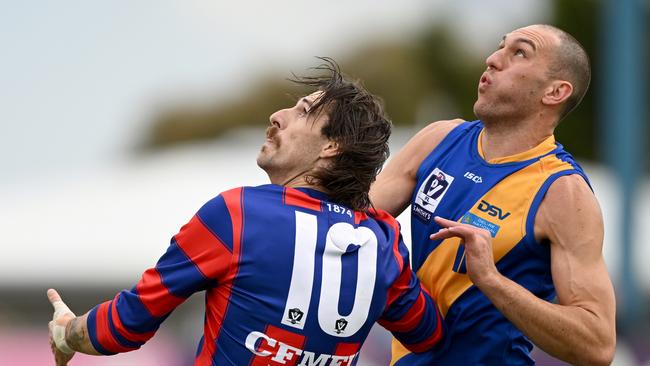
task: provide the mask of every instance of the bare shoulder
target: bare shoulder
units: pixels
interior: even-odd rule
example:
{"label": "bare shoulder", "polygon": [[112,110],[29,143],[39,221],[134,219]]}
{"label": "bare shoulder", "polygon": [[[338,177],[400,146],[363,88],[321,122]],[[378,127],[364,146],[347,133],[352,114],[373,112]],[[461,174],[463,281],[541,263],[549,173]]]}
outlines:
{"label": "bare shoulder", "polygon": [[399,215],[409,204],[410,198],[415,187],[417,171],[422,162],[428,155],[446,137],[448,133],[464,121],[460,119],[433,122],[425,127],[412,137],[400,151],[392,157],[378,176],[376,181],[372,186],[370,190],[371,199],[376,206],[385,210],[394,216]]}
{"label": "bare shoulder", "polygon": [[[577,174],[572,174],[560,177],[551,184],[542,203],[542,207],[556,211],[561,211],[565,213],[574,213],[589,214],[583,210],[590,207],[590,212],[596,211],[600,214],[600,209],[596,198],[591,189],[583,177]],[[558,215],[562,212],[556,212]]]}
{"label": "bare shoulder", "polygon": [[466,121],[462,119],[453,119],[451,120],[442,120],[433,122],[429,124],[414,136],[416,137],[419,135],[425,135],[433,140],[429,140],[436,145],[442,141],[447,134],[456,127]]}
{"label": "bare shoulder", "polygon": [[431,123],[425,127],[412,137],[399,154],[402,155],[406,155],[411,162],[418,166],[423,159],[436,147],[440,144],[440,143],[452,130],[465,121],[461,119],[454,119],[452,120],[442,120]]}
{"label": "bare shoulder", "polygon": [[547,239],[554,243],[562,245],[572,242],[595,242],[602,247],[603,225],[602,214],[600,206],[590,187],[580,175],[574,174],[558,178],[549,188],[540,205],[535,222],[536,239]]}

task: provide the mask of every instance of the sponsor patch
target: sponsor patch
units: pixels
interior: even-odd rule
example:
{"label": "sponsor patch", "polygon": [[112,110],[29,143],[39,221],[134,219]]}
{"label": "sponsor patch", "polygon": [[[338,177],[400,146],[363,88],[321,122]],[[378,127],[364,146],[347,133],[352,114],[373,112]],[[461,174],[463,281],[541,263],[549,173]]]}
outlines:
{"label": "sponsor patch", "polygon": [[476,215],[468,212],[461,218],[460,222],[465,224],[469,224],[476,227],[484,229],[490,232],[492,237],[495,238],[501,226],[495,224]]}

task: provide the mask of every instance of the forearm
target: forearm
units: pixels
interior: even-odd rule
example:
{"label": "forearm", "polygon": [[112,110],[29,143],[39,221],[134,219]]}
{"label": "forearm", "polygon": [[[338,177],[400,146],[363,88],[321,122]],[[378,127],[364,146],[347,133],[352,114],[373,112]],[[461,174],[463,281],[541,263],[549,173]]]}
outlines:
{"label": "forearm", "polygon": [[609,350],[613,347],[612,336],[608,334],[606,321],[587,309],[576,305],[565,305],[553,304],[538,298],[520,285],[501,275],[495,275],[483,283],[477,285],[482,292],[488,297],[498,310],[520,330],[537,346],[553,356],[576,365],[590,365],[609,364],[608,356]]}
{"label": "forearm", "polygon": [[70,348],[78,352],[93,355],[101,355],[101,353],[97,352],[93,346],[90,340],[87,327],[87,322],[88,312],[82,316],[73,318],[66,326],[65,336],[66,342]]}

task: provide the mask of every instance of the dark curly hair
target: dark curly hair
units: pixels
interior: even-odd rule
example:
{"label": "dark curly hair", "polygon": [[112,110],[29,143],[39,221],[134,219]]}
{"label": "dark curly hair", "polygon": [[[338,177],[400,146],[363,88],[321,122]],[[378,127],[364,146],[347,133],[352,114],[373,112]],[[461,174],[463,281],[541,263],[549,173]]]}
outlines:
{"label": "dark curly hair", "polygon": [[326,57],[319,57],[324,63],[314,68],[318,72],[325,72],[325,76],[294,76],[290,80],[298,84],[313,88],[323,92],[310,109],[309,114],[325,113],[328,118],[321,131],[322,135],[338,144],[339,154],[333,158],[332,164],[312,173],[306,178],[309,183],[319,185],[329,196],[331,200],[355,210],[366,210],[371,207],[369,190],[389,154],[388,140],[391,133],[392,123],[385,114],[381,99],[368,92],[357,80],[349,81],[344,78],[337,63],[333,59]]}

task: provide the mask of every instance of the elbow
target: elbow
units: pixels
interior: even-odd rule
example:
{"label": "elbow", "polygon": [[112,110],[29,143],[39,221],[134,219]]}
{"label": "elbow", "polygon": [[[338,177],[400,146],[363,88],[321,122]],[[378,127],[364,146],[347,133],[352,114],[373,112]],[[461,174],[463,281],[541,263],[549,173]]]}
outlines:
{"label": "elbow", "polygon": [[594,355],[590,358],[584,360],[580,364],[592,366],[608,366],[612,364],[614,356],[614,352],[600,352],[599,350],[598,355]]}
{"label": "elbow", "polygon": [[612,364],[614,358],[615,352],[615,342],[611,342],[613,343],[609,346],[595,352],[593,361],[588,364],[598,366],[600,365],[607,366]]}
{"label": "elbow", "polygon": [[616,346],[616,332],[612,331],[606,338],[599,348],[600,349],[596,353],[598,356],[595,365],[611,365],[615,356]]}
{"label": "elbow", "polygon": [[592,347],[590,352],[583,355],[585,356],[580,362],[576,362],[576,364],[588,365],[593,366],[607,366],[612,364],[615,355],[616,343],[615,338],[605,344],[600,345]]}

